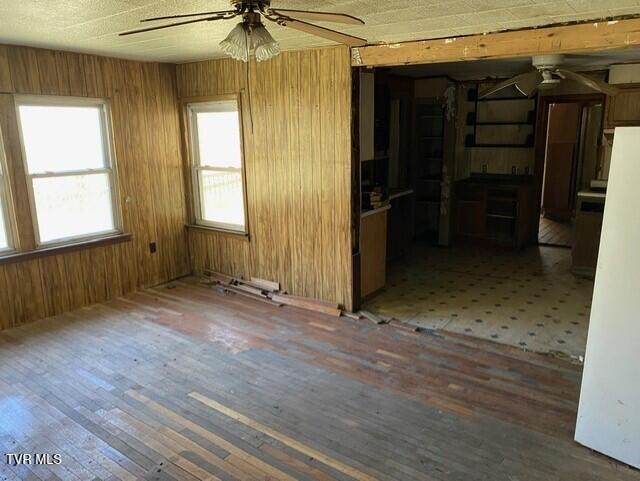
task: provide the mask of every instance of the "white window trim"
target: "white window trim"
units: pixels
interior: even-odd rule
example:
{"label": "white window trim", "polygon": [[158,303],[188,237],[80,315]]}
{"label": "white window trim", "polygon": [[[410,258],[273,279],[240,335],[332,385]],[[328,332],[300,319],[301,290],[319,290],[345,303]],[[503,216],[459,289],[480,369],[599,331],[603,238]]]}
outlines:
{"label": "white window trim", "polygon": [[[187,111],[189,134],[189,149],[191,157],[191,178],[195,224],[209,228],[235,234],[248,235],[247,196],[246,192],[243,129],[241,109],[241,102],[239,96],[223,96],[213,99],[188,103],[186,107]],[[235,102],[238,114],[238,124],[240,135],[241,168],[229,167],[200,166],[198,130],[194,123],[194,113],[216,111],[211,107],[224,102]],[[236,172],[241,174],[244,221],[244,225],[231,224],[203,219],[203,194],[200,185],[201,171],[222,172]]]}
{"label": "white window trim", "polygon": [[[63,96],[28,95],[15,96],[15,103],[24,169],[27,184],[35,239],[37,248],[46,248],[78,243],[84,241],[90,241],[123,233],[116,159],[113,139],[110,104],[107,99]],[[71,171],[30,174],[27,160],[19,107],[26,105],[44,106],[89,107],[99,107],[102,111],[101,119],[103,147],[107,164],[104,168],[96,169],[86,169]],[[71,236],[45,242],[41,241],[33,185],[33,179],[83,175],[104,174],[109,173],[114,229],[83,235]]]}
{"label": "white window trim", "polygon": [[0,128],[0,212],[5,228],[5,234],[7,239],[8,247],[4,248],[0,248],[0,256],[6,255],[14,252],[16,243],[15,232],[13,221],[13,212],[10,193],[10,186],[9,182],[7,164],[2,132]]}

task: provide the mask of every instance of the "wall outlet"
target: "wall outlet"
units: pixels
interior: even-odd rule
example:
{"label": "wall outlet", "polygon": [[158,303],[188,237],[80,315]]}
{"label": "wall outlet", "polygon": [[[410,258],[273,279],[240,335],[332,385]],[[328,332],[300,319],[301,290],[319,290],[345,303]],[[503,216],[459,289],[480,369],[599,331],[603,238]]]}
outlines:
{"label": "wall outlet", "polygon": [[517,166],[512,166],[512,167],[511,171],[512,175],[517,175],[518,171]]}
{"label": "wall outlet", "polygon": [[485,174],[487,173],[488,169],[488,165],[486,164],[482,164],[482,173]]}
{"label": "wall outlet", "polygon": [[149,249],[151,254],[153,254],[157,252],[157,247],[156,242],[151,242],[149,245]]}

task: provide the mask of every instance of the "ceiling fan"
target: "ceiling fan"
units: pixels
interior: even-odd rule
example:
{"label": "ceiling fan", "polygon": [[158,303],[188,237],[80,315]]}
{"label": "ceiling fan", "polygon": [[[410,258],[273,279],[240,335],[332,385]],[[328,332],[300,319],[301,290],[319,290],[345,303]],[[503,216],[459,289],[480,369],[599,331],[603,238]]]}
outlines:
{"label": "ceiling fan", "polygon": [[479,98],[484,98],[493,94],[507,87],[513,86],[524,95],[529,97],[537,90],[545,90],[555,88],[564,80],[571,80],[582,84],[592,89],[612,96],[617,94],[620,90],[597,78],[579,73],[562,67],[564,55],[543,55],[532,57],[532,64],[535,69],[529,72],[517,75],[509,79],[495,85],[479,93]]}
{"label": "ceiling fan", "polygon": [[262,22],[262,17],[281,26],[291,28],[353,47],[364,45],[368,42],[364,39],[310,23],[299,19],[341,23],[355,25],[364,25],[361,19],[347,14],[337,13],[271,8],[271,0],[231,0],[231,9],[227,10],[173,15],[142,19],[141,22],[151,22],[176,19],[186,19],[177,22],[124,32],[118,35],[124,36],[196,23],[232,19],[236,17],[242,17],[241,21],[220,44],[223,51],[235,59],[248,62],[251,50],[258,61],[268,60],[281,52],[278,44],[269,33]]}

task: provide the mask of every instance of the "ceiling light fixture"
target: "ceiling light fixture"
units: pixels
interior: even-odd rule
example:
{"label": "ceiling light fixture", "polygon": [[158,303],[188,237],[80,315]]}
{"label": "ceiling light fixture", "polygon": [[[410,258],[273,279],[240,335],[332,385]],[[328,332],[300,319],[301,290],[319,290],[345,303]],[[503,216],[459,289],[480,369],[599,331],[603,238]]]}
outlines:
{"label": "ceiling light fixture", "polygon": [[255,57],[258,62],[268,60],[276,56],[280,53],[280,46],[270,34],[264,26],[260,23],[251,30],[251,39]]}
{"label": "ceiling light fixture", "polygon": [[280,53],[280,49],[279,45],[266,29],[260,20],[260,16],[255,13],[246,13],[242,22],[237,24],[223,41],[219,45],[223,51],[234,59],[248,62],[251,50],[253,51],[257,61],[263,61],[268,60],[276,56]]}
{"label": "ceiling light fixture", "polygon": [[219,45],[223,51],[225,53],[234,59],[246,62],[248,61],[249,47],[249,35],[247,25],[243,22],[239,22],[231,31],[228,35]]}
{"label": "ceiling light fixture", "polygon": [[261,17],[282,27],[286,27],[352,47],[367,45],[366,39],[361,38],[307,22],[301,19],[340,23],[359,26],[365,24],[362,20],[351,15],[340,13],[272,8],[270,0],[230,0],[231,6],[230,10],[169,15],[142,19],[141,22],[153,22],[167,20],[181,20],[176,22],[123,32],[119,36],[125,36],[194,24],[242,17],[242,22],[238,24],[220,44],[223,51],[234,59],[248,62],[252,50],[258,62],[268,60],[280,54],[280,47],[261,22]]}

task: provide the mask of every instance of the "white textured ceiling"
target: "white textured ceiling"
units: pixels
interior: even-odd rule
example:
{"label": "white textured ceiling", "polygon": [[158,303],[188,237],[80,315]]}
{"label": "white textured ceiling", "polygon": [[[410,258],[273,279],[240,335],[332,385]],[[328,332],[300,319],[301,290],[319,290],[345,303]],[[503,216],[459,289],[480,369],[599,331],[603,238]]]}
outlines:
{"label": "white textured ceiling", "polygon": [[[118,37],[117,33],[139,27],[138,19],[145,17],[226,9],[230,6],[226,0],[0,0],[0,43],[27,45],[93,53],[135,59],[171,62],[182,62],[223,56],[217,45],[235,24],[234,20],[201,23],[127,37]],[[586,20],[640,13],[640,0],[323,0],[272,0],[272,6],[284,8],[335,11],[360,16],[367,24],[363,26],[324,24],[367,39],[371,42],[392,42],[453,36],[543,25],[578,20]],[[284,49],[297,49],[331,44],[321,39],[269,23],[268,28]]]}

